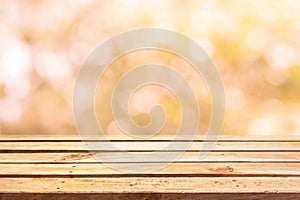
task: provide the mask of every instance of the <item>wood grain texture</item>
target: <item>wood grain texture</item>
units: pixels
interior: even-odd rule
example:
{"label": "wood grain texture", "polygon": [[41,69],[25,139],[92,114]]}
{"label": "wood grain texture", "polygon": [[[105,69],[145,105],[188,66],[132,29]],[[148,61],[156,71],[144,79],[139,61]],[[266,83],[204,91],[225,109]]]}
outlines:
{"label": "wood grain texture", "polygon": [[[227,176],[267,176],[271,177],[278,176],[300,176],[300,163],[223,163],[173,163],[158,171],[152,172],[151,176],[157,175],[158,176],[181,176],[181,177],[185,176],[189,177],[194,176],[220,176],[218,177]],[[124,170],[124,171],[115,170],[108,166],[97,163],[93,164],[0,164],[0,176],[4,177],[11,176],[9,177],[39,176],[73,176],[73,177],[77,176],[112,177],[114,176],[119,177],[122,175],[132,176],[132,174],[123,173],[137,164],[118,164],[118,167]],[[139,164],[140,169],[152,163],[148,164]],[[135,176],[143,173],[134,173]]]}
{"label": "wood grain texture", "polygon": [[[274,138],[270,140],[258,140],[222,138],[215,147],[203,160],[199,160],[199,149],[206,152],[206,149],[202,149],[203,140],[199,139],[194,142],[187,151],[180,147],[180,143],[186,141],[178,141],[178,148],[166,151],[161,151],[170,141],[163,138],[153,141],[140,140],[136,141],[114,140],[115,145],[130,152],[126,153],[117,151],[110,152],[100,146],[96,148],[96,152],[89,152],[78,138],[32,138],[4,137],[0,136],[0,199],[83,199],[200,199],[283,199],[300,198],[300,140],[278,140]],[[141,170],[154,163],[166,163],[174,161],[169,157],[179,153],[183,155],[174,162],[153,173],[126,173],[127,170],[137,167]],[[136,162],[135,155],[147,155],[153,151],[159,151],[154,158],[145,158]],[[94,158],[94,154],[107,159],[105,164]],[[112,163],[118,166],[119,171],[110,167]],[[131,158],[130,162],[124,158]]]}
{"label": "wood grain texture", "polygon": [[[35,135],[13,134],[0,134],[0,141],[10,140],[19,141],[51,141],[49,140],[56,141],[81,141],[80,135],[75,134],[71,134],[67,135],[63,134],[51,135],[45,135],[36,133]],[[271,137],[262,135],[263,136],[255,136],[255,138],[249,136],[237,137],[235,134],[231,136],[230,135],[222,136],[217,137],[218,141],[257,141],[268,142],[279,141],[279,142],[283,141],[288,142],[288,141],[295,142],[293,141],[300,142],[300,138],[299,135],[292,135],[288,133],[284,135],[275,135]],[[140,140],[140,139],[127,136],[123,134],[124,135],[108,135],[106,139],[111,140],[120,140],[124,141],[133,140]],[[147,139],[142,139],[145,140],[151,141],[156,140],[175,140],[176,134],[172,134],[168,135],[158,135],[154,137]],[[196,135],[194,140],[207,140],[206,135]],[[189,137],[183,136],[177,139],[183,140],[189,139]],[[99,140],[96,137],[95,140]]]}
{"label": "wood grain texture", "polygon": [[[300,142],[243,142],[239,141],[235,142],[226,142],[218,141],[214,147],[213,151],[300,151]],[[86,146],[80,141],[74,142],[58,142],[60,141],[50,142],[46,141],[42,142],[15,142],[12,141],[8,142],[0,142],[0,152],[11,150],[45,150],[76,151],[86,151],[88,146]],[[165,141],[156,142],[146,141],[142,142],[126,141],[121,142],[112,142],[113,145],[117,147],[121,150],[136,151],[147,151],[162,150],[171,142],[163,142]],[[178,147],[173,150],[182,151],[188,150],[193,151],[208,150],[203,147],[203,142],[193,142],[189,148],[187,149],[182,148],[185,142],[176,142],[177,146]],[[87,144],[90,145],[93,150],[103,151],[107,150],[104,144],[107,142],[91,142]],[[97,143],[98,145],[92,144]]]}
{"label": "wood grain texture", "polygon": [[[183,153],[182,157],[179,158],[175,161],[169,158],[174,155],[178,155],[178,152],[157,152],[157,156],[150,158],[146,157],[141,159],[137,161],[134,153],[129,154],[125,154],[121,152],[104,152],[102,153],[95,153],[103,159],[106,158],[108,163],[128,163],[127,159],[130,159],[130,163],[135,163],[146,162],[150,163],[157,162],[165,163],[174,162],[174,163],[185,162],[185,163],[192,162],[196,163],[203,162],[272,162],[300,162],[300,152],[212,152],[207,155],[204,159],[199,159],[199,152],[191,152]],[[101,162],[94,158],[92,153],[87,152],[85,153],[65,153],[0,153],[0,163],[59,163],[96,163]],[[146,155],[148,154],[142,153],[137,153],[135,154]]]}
{"label": "wood grain texture", "polygon": [[83,200],[81,199],[90,200],[129,200],[133,199],[144,200],[201,200],[221,200],[225,199],[236,200],[247,200],[252,199],[256,200],[261,199],[266,200],[283,199],[281,200],[300,199],[300,194],[296,193],[158,193],[152,192],[150,193],[113,193],[109,194],[99,193],[85,194],[75,193],[8,193],[0,194],[0,200],[9,200],[16,199],[23,200],[27,199],[32,200],[42,199],[53,200],[66,200],[70,199],[75,200]]}
{"label": "wood grain texture", "polygon": [[16,192],[16,188],[18,188],[18,192],[41,193],[61,192],[72,193],[146,193],[157,192],[162,193],[166,192],[175,193],[232,193],[236,192],[243,193],[260,193],[264,192],[275,193],[292,193],[299,192],[300,178],[296,177],[243,177],[162,177],[149,177],[147,178],[141,177],[99,178],[46,178],[1,178],[1,185],[0,192]]}

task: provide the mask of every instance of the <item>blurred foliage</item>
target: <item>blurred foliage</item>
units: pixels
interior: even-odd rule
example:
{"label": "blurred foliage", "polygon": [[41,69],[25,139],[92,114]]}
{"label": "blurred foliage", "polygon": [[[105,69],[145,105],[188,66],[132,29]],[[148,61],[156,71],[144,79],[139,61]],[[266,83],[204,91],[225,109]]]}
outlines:
{"label": "blurred foliage", "polygon": [[[0,121],[2,134],[76,134],[72,114],[72,94],[75,78],[81,64],[96,45],[118,33],[141,27],[157,27],[170,29],[185,34],[199,43],[213,59],[223,77],[227,99],[227,115],[223,135],[249,136],[250,137],[276,135],[300,135],[300,0],[258,1],[217,0],[207,1],[203,0],[171,1],[155,0],[151,1],[139,0],[117,1],[77,0],[0,0]],[[106,83],[104,87],[99,86],[96,96],[96,109],[98,117],[108,133],[116,134],[120,133],[114,124],[107,95],[111,93],[112,86],[122,74],[134,66],[142,63],[145,59],[169,65],[180,71],[193,86],[197,94],[201,111],[200,133],[204,134],[210,120],[210,99],[203,80],[194,74],[190,66],[175,56],[160,52],[145,51],[126,56],[113,64],[101,81]],[[130,103],[133,119],[141,125],[147,124],[149,107],[154,103],[162,103],[168,114],[168,121],[163,133],[174,133],[178,127],[180,113],[175,97],[163,88],[148,86],[139,90]]]}

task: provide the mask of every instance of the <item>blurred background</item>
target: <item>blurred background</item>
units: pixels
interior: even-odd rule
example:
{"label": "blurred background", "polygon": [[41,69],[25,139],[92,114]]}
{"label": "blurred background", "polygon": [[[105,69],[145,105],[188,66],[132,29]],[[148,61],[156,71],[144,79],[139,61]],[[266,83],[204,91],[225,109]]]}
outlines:
{"label": "blurred background", "polygon": [[[81,64],[93,49],[99,44],[112,36],[122,32],[142,27],[154,27],[170,29],[186,35],[200,44],[216,64],[224,82],[227,101],[226,118],[222,135],[227,136],[247,137],[300,136],[300,1],[296,0],[261,1],[215,0],[209,1],[203,0],[171,1],[155,0],[151,1],[135,0],[101,0],[0,0],[0,135],[77,135],[72,112],[72,95],[75,79]],[[114,62],[99,83],[96,95],[96,111],[99,122],[107,134],[122,135],[115,124],[111,112],[109,96],[114,85],[120,76],[131,68],[150,62],[165,64],[179,71],[193,87],[198,99],[201,115],[199,134],[205,134],[209,123],[211,110],[209,94],[201,77],[194,73],[193,68],[182,59],[169,53],[152,50],[144,50],[129,54]],[[168,115],[167,123],[161,134],[168,134],[176,132],[180,121],[179,105],[174,96],[167,90],[158,86],[145,86],[136,92],[130,102],[130,110],[134,121],[142,126],[149,123],[148,111],[153,104],[159,103],[164,106]]]}

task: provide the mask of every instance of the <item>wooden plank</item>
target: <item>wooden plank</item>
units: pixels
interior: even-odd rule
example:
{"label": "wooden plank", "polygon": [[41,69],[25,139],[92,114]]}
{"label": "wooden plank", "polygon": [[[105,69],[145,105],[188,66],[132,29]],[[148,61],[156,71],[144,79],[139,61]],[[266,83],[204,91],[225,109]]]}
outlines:
{"label": "wooden plank", "polygon": [[[201,160],[199,158],[199,152],[188,152],[181,155],[183,156],[176,161],[185,162],[300,162],[300,153],[298,152],[232,152],[213,152],[209,153],[205,159]],[[50,162],[57,163],[81,163],[90,162],[94,163],[99,161],[94,158],[92,153],[30,153],[32,154],[24,153],[0,153],[0,163],[5,163],[9,162],[16,163],[32,163],[36,162],[41,163],[46,163]],[[134,155],[134,153],[126,154],[120,152],[110,153],[97,153],[101,158],[106,159],[110,162],[127,162],[127,159],[131,158],[133,162],[173,162],[172,156],[179,154],[176,152],[157,152],[155,159],[151,158],[146,158],[138,161]],[[144,153],[145,156],[150,153]],[[141,154],[140,152],[135,154]]]}
{"label": "wooden plank", "polygon": [[170,193],[252,193],[299,193],[300,178],[298,177],[245,177],[161,177],[152,177],[144,178],[136,177],[114,178],[104,178],[0,178],[1,185],[0,192],[4,193],[17,192],[42,193],[62,193],[84,193],[88,194],[93,193],[150,193],[154,192],[159,193],[163,192]]}
{"label": "wooden plank", "polygon": [[[15,141],[22,140],[55,140],[59,141],[68,140],[75,141],[73,140],[81,141],[81,139],[78,134],[60,135],[54,135],[56,134],[50,135],[40,134],[30,135],[18,134],[20,135],[6,134],[0,134],[0,141],[3,140],[17,140]],[[300,141],[300,139],[299,135],[292,135],[287,134],[283,135],[275,135],[271,137],[269,136],[255,136],[255,138],[246,135],[241,137],[239,135],[239,137],[235,135],[223,135],[219,137],[218,138],[219,141],[226,140],[232,140],[257,141],[293,141],[297,140]],[[127,136],[123,134],[124,135],[109,135],[108,134],[107,139],[112,140],[140,140],[139,138],[135,138]],[[177,134],[174,134],[170,135],[159,135],[146,139],[142,139],[145,140],[173,140],[176,135]],[[196,135],[195,140],[205,140],[207,139],[205,135]],[[189,138],[183,136],[179,139],[187,139]],[[99,138],[94,138],[97,139]]]}
{"label": "wooden plank", "polygon": [[[300,163],[224,163],[174,163],[158,171],[152,172],[150,176],[156,175],[167,176],[176,176],[180,175],[188,177],[193,176],[209,176],[213,175],[220,176],[300,176]],[[111,177],[114,175],[123,175],[127,173],[123,172],[137,165],[135,164],[118,164],[119,169],[123,169],[124,171],[115,170],[102,164],[95,163],[93,164],[0,164],[0,176],[24,176],[28,175],[63,176],[74,175],[93,176],[102,176]],[[142,168],[151,164],[140,164],[139,168]],[[133,176],[132,174],[128,174],[128,176]]]}
{"label": "wooden plank", "polygon": [[[218,142],[214,147],[213,151],[300,151],[300,142]],[[78,151],[82,150],[86,150],[85,145],[81,142],[0,142],[0,152],[2,151],[25,150],[57,150],[55,151],[67,150],[71,151],[74,150]],[[160,150],[167,146],[171,142],[166,142],[162,141],[158,142],[139,142],[126,141],[122,142],[112,142],[113,145],[117,147],[121,150],[138,151],[149,151]],[[207,150],[202,148],[203,142],[193,142],[188,150],[192,151]],[[87,144],[90,146],[95,146],[95,144],[99,144],[92,149],[97,150],[103,151],[107,150],[104,145],[102,149],[100,144],[105,144],[105,142],[100,143],[92,142]],[[181,142],[176,142],[176,149],[181,151],[186,150],[182,147],[187,143]]]}
{"label": "wooden plank", "polygon": [[[267,199],[276,198],[286,199],[295,198],[300,198],[300,140],[287,141],[274,140],[269,141],[259,140],[243,140],[227,139],[219,141],[215,147],[214,152],[209,153],[204,160],[199,160],[199,150],[203,143],[199,140],[190,147],[190,152],[186,152],[175,162],[157,171],[151,173],[147,172],[125,173],[130,169],[136,167],[142,171],[154,162],[172,162],[171,157],[179,154],[175,152],[158,152],[156,157],[138,160],[133,155],[137,154],[150,155],[140,151],[149,151],[161,149],[169,142],[160,140],[155,142],[145,141],[125,141],[119,140],[113,143],[123,149],[138,152],[127,154],[119,152],[102,152],[97,154],[118,166],[119,171],[112,169],[111,165],[101,164],[89,153],[78,139],[70,138],[66,140],[57,141],[53,139],[34,141],[36,140],[29,137],[19,142],[17,138],[0,140],[0,194],[0,199],[26,198],[26,194],[29,199],[44,197],[38,195],[48,194],[53,198],[55,193],[63,195],[54,199],[65,199],[69,197],[74,199],[76,194],[80,198],[110,199],[114,198],[121,199],[130,199],[134,198],[143,199],[161,198],[170,199],[200,199],[204,198],[219,199],[223,198],[236,199],[263,198]],[[126,157],[132,158],[132,163],[127,163]],[[177,141],[179,145],[175,150],[184,151],[179,147],[181,142]],[[286,196],[282,196],[276,193],[282,193]],[[147,163],[133,163],[137,161]],[[97,149],[102,151],[107,149]],[[149,193],[154,196],[149,197]],[[83,194],[89,196],[79,196]]]}
{"label": "wooden plank", "polygon": [[3,200],[21,199],[23,200],[27,199],[29,200],[36,199],[59,200],[67,200],[65,199],[80,200],[84,199],[93,200],[110,200],[114,199],[119,200],[140,199],[145,200],[187,200],[185,199],[192,200],[214,200],[219,199],[242,200],[246,200],[253,199],[257,200],[259,199],[270,200],[279,199],[283,200],[300,199],[300,194],[298,193],[239,193],[238,191],[235,193],[168,193],[160,193],[156,192],[146,193],[111,193],[113,194],[105,193],[90,193],[92,194],[79,193],[73,194],[75,193],[8,193],[0,194],[0,199]]}

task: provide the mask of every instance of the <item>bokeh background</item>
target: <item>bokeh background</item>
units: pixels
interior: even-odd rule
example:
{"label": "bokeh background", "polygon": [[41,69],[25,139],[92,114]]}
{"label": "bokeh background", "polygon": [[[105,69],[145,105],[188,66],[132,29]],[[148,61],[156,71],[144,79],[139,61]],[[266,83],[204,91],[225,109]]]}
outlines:
{"label": "bokeh background", "polygon": [[[226,119],[222,136],[249,137],[300,136],[300,1],[296,0],[259,1],[243,0],[201,0],[197,1],[129,0],[101,0],[0,0],[0,134],[5,135],[77,135],[72,114],[72,95],[75,79],[82,62],[97,45],[116,34],[141,27],[154,27],[170,29],[185,34],[200,44],[212,58],[223,78],[227,100]],[[121,135],[112,117],[108,96],[119,77],[130,69],[146,62],[154,62],[168,65],[179,71],[195,89],[201,111],[199,134],[205,134],[210,118],[211,108],[209,94],[202,79],[194,73],[192,67],[180,58],[165,52],[143,50],[124,56],[114,63],[101,80],[96,95],[96,109],[98,120],[107,134]],[[168,116],[167,124],[161,134],[175,133],[180,119],[180,112],[176,98],[165,89],[157,86],[147,86],[138,90],[130,102],[130,110],[133,118],[139,125],[146,125],[149,121],[148,110],[155,102],[165,106]]]}

